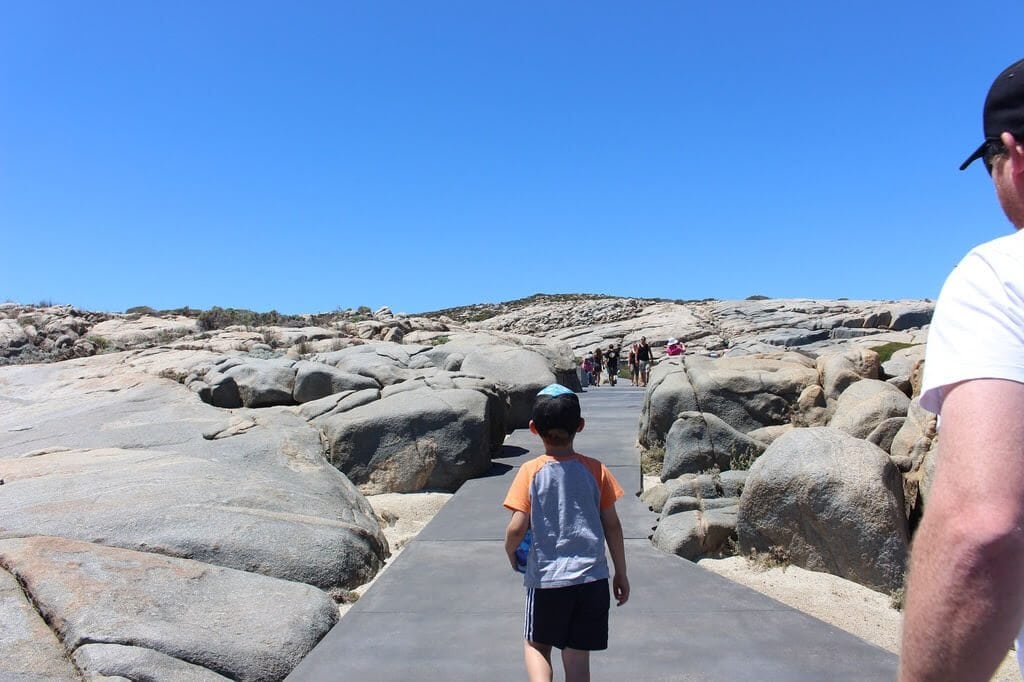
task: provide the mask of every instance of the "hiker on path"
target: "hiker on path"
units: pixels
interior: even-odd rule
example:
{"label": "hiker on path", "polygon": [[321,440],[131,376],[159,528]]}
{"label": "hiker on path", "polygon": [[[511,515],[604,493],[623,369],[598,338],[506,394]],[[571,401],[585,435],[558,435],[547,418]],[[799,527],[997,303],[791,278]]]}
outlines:
{"label": "hiker on path", "polygon": [[622,526],[614,502],[623,495],[623,490],[604,464],[574,451],[574,437],[585,425],[577,395],[563,385],[551,384],[537,395],[529,427],[531,432],[540,437],[546,453],[521,466],[502,504],[513,513],[505,535],[505,549],[513,569],[520,570],[516,552],[529,528],[533,533],[524,568],[524,584],[527,590],[524,656],[529,681],[535,682],[552,680],[551,647],[560,648],[566,682],[590,680],[590,651],[608,648],[609,569],[605,551],[606,544],[615,570],[611,585],[618,606],[625,604],[631,591],[627,576]]}
{"label": "hiker on path", "polygon": [[593,353],[588,353],[581,364],[581,373],[582,377],[581,379],[582,387],[585,388],[589,386],[593,372]]}
{"label": "hiker on path", "polygon": [[648,386],[650,369],[653,359],[653,355],[652,350],[647,341],[645,336],[642,336],[637,348],[637,360],[639,368],[641,386]]}
{"label": "hiker on path", "polygon": [[619,357],[619,350],[614,344],[610,344],[605,355],[605,361],[607,369],[608,381],[610,385],[614,386],[617,381]]}
{"label": "hiker on path", "polygon": [[[990,175],[999,201],[1016,232],[981,245],[970,251],[950,274],[937,301],[928,337],[921,406],[940,415],[937,465],[920,526],[913,541],[901,648],[900,679],[906,682],[922,680],[988,680],[1007,653],[1024,620],[1024,254],[1024,170],[1024,59],[1003,71],[992,84],[983,108],[984,143],[961,165],[961,171],[979,158]],[[1017,656],[1021,662],[1023,642],[1018,639]]]}
{"label": "hiker on path", "polygon": [[601,382],[601,375],[604,364],[604,357],[601,349],[599,346],[594,352],[594,385],[599,386]]}

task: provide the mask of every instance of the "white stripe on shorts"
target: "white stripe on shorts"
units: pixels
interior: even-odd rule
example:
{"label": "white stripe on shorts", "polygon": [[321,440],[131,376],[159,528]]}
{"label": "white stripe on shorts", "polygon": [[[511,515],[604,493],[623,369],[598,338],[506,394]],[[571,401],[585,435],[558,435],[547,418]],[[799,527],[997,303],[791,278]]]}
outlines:
{"label": "white stripe on shorts", "polygon": [[525,615],[524,638],[527,641],[533,641],[533,624],[534,616],[533,612],[534,608],[534,588],[527,588],[526,595]]}

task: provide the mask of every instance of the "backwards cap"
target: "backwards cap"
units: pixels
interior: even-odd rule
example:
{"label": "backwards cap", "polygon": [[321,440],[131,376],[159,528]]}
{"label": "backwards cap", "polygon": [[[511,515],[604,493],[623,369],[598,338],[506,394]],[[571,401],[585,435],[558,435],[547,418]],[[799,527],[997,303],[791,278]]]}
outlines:
{"label": "backwards cap", "polygon": [[581,411],[578,397],[571,389],[556,383],[543,388],[537,395],[532,412],[532,419],[537,429],[542,435],[553,430],[563,430],[570,436],[576,433],[581,417]]}
{"label": "backwards cap", "polygon": [[1009,132],[1019,139],[1024,138],[1024,58],[1008,67],[998,75],[989,90],[983,107],[983,129],[985,140],[962,164],[959,170],[964,170],[974,161],[983,156],[989,144],[999,141],[1002,132]]}

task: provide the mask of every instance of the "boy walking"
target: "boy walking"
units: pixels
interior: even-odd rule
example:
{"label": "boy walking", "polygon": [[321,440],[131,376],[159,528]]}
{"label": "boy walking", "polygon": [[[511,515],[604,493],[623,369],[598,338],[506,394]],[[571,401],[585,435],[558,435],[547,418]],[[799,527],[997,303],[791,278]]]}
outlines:
{"label": "boy walking", "polygon": [[622,528],[614,503],[624,492],[604,464],[574,451],[574,436],[584,428],[578,397],[570,389],[555,383],[538,393],[529,427],[544,443],[546,453],[522,465],[503,503],[513,514],[506,530],[505,549],[513,568],[518,568],[515,552],[528,529],[532,529],[533,540],[526,564],[524,582],[527,589],[524,646],[526,669],[530,682],[548,681],[552,679],[551,647],[561,649],[566,682],[578,682],[590,680],[589,652],[608,648],[609,568],[605,553],[606,541],[614,568],[612,587],[618,606],[627,602],[629,595]]}

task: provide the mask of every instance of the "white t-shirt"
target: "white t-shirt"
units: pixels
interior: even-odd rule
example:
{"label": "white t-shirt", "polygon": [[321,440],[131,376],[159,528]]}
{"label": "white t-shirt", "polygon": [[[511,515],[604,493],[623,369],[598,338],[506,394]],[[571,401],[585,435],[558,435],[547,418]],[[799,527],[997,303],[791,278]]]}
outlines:
{"label": "white t-shirt", "polygon": [[[1024,232],[1019,231],[981,245],[969,252],[948,277],[938,299],[929,332],[921,398],[921,406],[940,415],[945,394],[952,385],[967,380],[985,378],[1007,379],[1024,383]],[[1024,673],[1024,627],[1016,641],[1018,665]]]}
{"label": "white t-shirt", "polygon": [[920,403],[925,409],[940,414],[945,393],[952,385],[969,379],[998,378],[1024,382],[1024,232],[1016,232],[981,245],[970,251],[947,278],[937,302],[929,333]]}

